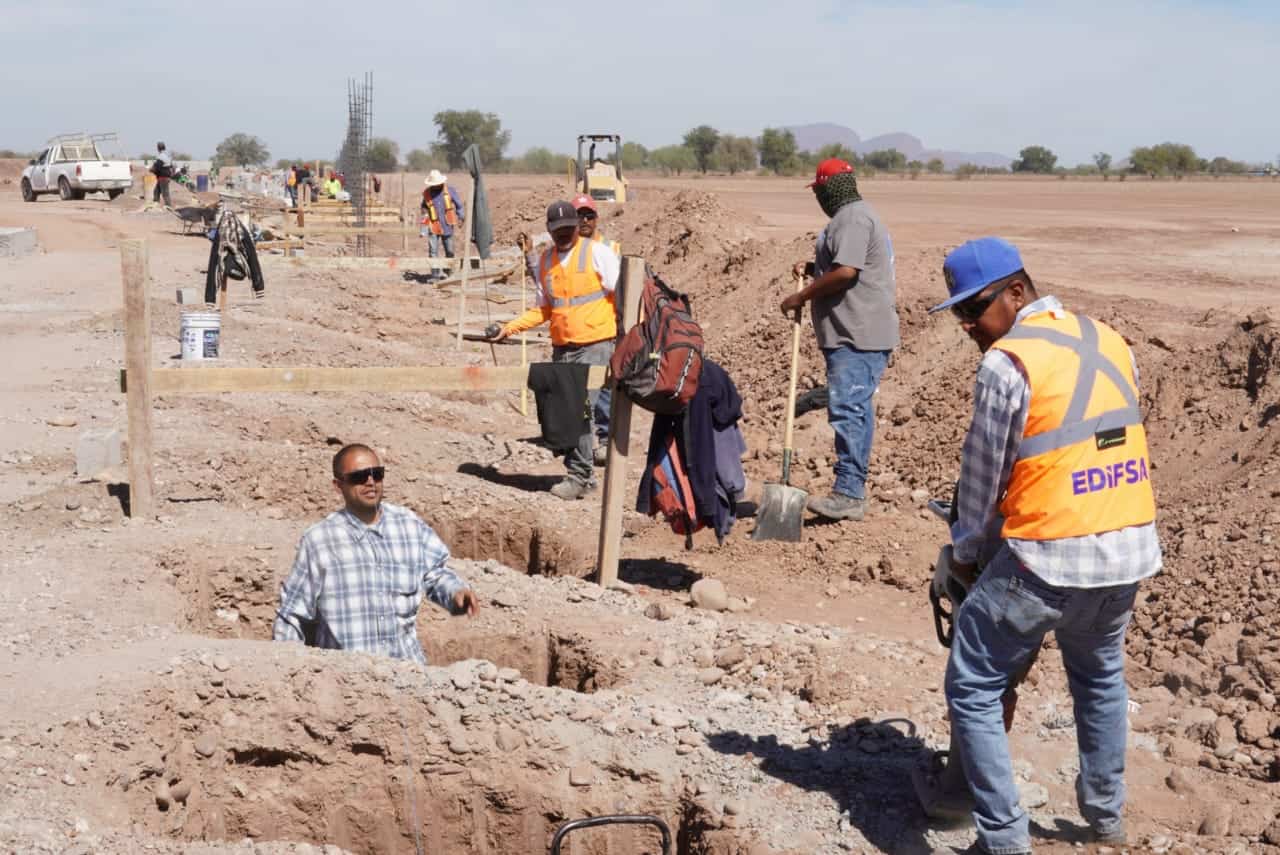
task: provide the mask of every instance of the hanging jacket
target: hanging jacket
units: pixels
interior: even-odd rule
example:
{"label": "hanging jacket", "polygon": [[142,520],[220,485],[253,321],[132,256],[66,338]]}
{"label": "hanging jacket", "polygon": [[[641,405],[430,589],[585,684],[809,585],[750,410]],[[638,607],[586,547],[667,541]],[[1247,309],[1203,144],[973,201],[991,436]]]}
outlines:
{"label": "hanging jacket", "polygon": [[240,267],[242,258],[256,299],[262,297],[265,291],[265,280],[252,236],[247,233],[234,213],[224,211],[216,227],[210,233],[211,247],[206,276],[205,303],[216,304],[219,290],[224,287],[227,278],[245,278],[245,276],[229,276],[229,270]]}
{"label": "hanging jacket", "polygon": [[721,542],[732,528],[738,495],[746,485],[741,463],[741,451],[745,449],[737,424],[741,416],[741,398],[731,378],[717,363],[706,358],[697,392],[684,413],[677,415],[654,415],[646,464],[641,481],[636,508],[639,512],[652,515],[658,512],[653,500],[655,467],[660,464],[669,444],[674,441],[690,485],[693,513],[700,524],[713,528]]}
{"label": "hanging jacket", "polygon": [[562,452],[577,447],[581,437],[590,431],[590,415],[587,385],[590,366],[584,363],[555,362],[551,363],[531,363],[526,384],[534,394],[537,415],[544,443],[553,451]]}

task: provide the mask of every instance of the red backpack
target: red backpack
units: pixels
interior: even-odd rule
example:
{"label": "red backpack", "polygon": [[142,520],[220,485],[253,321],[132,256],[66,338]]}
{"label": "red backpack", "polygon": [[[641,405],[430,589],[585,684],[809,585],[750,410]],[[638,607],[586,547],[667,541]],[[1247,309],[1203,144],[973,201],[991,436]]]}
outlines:
{"label": "red backpack", "polygon": [[674,415],[682,413],[695,395],[702,368],[704,342],[701,327],[693,318],[688,296],[673,290],[650,268],[646,267],[645,283],[641,298],[641,320],[625,334],[617,346],[610,362],[610,371],[617,389],[622,391],[636,404],[655,413]]}

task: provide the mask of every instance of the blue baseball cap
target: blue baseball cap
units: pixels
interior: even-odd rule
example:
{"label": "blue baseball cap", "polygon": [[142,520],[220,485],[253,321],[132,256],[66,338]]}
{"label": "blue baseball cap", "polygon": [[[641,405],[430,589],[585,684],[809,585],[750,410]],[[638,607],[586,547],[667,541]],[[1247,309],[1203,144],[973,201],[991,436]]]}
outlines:
{"label": "blue baseball cap", "polygon": [[985,237],[966,242],[947,255],[944,263],[943,270],[950,298],[928,310],[930,314],[946,309],[979,293],[988,285],[1023,269],[1023,264],[1017,248],[1006,240],[996,237]]}

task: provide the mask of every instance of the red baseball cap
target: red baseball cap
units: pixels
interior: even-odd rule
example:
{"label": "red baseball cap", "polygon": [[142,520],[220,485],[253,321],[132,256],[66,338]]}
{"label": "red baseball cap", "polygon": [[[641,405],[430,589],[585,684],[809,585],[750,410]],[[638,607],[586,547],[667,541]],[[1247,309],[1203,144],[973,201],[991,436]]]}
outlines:
{"label": "red baseball cap", "polygon": [[807,186],[811,188],[825,184],[828,179],[839,174],[854,173],[855,169],[850,163],[838,158],[830,158],[821,162],[817,167],[815,180]]}
{"label": "red baseball cap", "polygon": [[597,207],[593,198],[587,194],[578,194],[571,202],[575,210],[588,209],[593,211],[597,211]]}

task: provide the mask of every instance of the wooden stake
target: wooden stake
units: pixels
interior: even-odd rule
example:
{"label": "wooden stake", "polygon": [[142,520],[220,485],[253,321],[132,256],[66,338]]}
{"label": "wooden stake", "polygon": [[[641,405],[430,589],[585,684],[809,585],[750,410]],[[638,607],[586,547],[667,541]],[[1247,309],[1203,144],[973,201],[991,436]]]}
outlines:
{"label": "wooden stake", "polygon": [[124,298],[125,342],[125,367],[134,381],[129,386],[126,397],[129,447],[129,513],[132,518],[151,519],[155,514],[152,442],[151,351],[149,298],[149,258],[146,240],[128,239],[121,242],[121,264]]}
{"label": "wooden stake", "polygon": [[[632,409],[632,401],[615,388],[611,399],[610,438],[604,479],[596,581],[603,587],[610,587],[617,581],[621,546],[623,507],[628,463]],[[619,337],[638,322],[640,298],[644,283],[644,260],[637,256],[624,256],[618,286],[618,299],[622,301],[622,320],[618,331]]]}
{"label": "wooden stake", "polygon": [[[521,316],[526,310],[527,305],[526,290],[526,264],[520,263]],[[520,337],[521,359],[521,367],[526,369],[528,364],[527,347],[528,338],[525,330]],[[528,416],[528,391],[527,384],[520,389],[520,412],[523,418]]]}
{"label": "wooden stake", "polygon": [[407,253],[409,236],[409,207],[407,202],[406,189],[406,179],[405,172],[402,171],[400,175],[401,179],[400,185],[401,193],[400,205],[401,209],[402,231],[402,254]]}
{"label": "wooden stake", "polygon": [[[476,197],[477,182],[473,179],[469,204],[466,210],[466,216],[463,228],[464,232],[464,255],[462,277],[462,286],[459,292],[459,312],[456,348],[461,349],[463,341],[463,331],[465,320],[466,287],[470,274],[470,265],[472,226],[475,214],[474,209]],[[448,192],[447,185],[442,192]]]}

